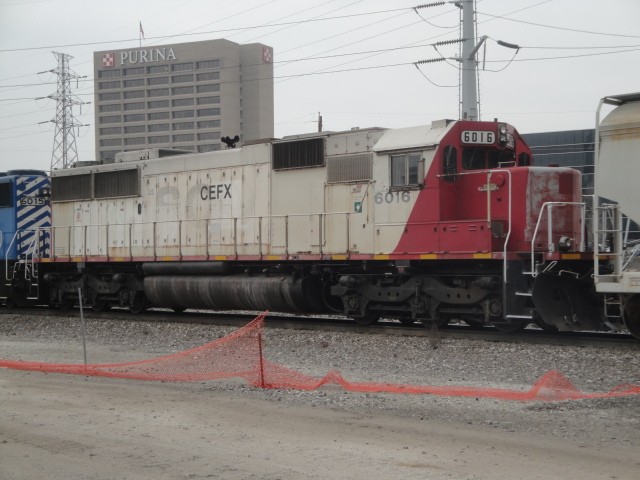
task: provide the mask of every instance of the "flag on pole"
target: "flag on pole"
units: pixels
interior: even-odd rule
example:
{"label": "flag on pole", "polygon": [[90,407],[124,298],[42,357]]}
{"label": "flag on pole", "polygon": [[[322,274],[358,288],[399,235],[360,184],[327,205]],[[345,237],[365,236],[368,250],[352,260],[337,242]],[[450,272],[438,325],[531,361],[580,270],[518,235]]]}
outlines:
{"label": "flag on pole", "polygon": [[143,40],[145,37],[145,36],[142,24],[139,21],[139,30],[140,36]]}

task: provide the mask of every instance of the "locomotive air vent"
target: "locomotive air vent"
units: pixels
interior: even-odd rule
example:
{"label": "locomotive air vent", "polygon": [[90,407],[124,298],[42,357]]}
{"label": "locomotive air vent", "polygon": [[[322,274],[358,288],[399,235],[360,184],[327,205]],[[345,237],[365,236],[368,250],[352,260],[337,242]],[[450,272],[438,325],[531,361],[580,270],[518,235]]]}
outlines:
{"label": "locomotive air vent", "polygon": [[327,158],[327,183],[333,183],[363,181],[371,180],[373,176],[373,154],[357,154],[338,157],[333,157]]}
{"label": "locomotive air vent", "polygon": [[323,166],[325,163],[325,138],[312,138],[287,142],[277,143],[273,143],[273,170],[279,170]]}

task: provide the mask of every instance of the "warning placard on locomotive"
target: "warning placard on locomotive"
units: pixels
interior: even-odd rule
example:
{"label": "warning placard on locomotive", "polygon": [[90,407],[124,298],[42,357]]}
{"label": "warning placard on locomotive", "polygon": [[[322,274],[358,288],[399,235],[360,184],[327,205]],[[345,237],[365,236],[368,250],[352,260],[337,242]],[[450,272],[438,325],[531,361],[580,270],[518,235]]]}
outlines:
{"label": "warning placard on locomotive", "polygon": [[495,132],[489,131],[462,131],[461,136],[461,142],[464,144],[491,144],[495,143],[496,136]]}

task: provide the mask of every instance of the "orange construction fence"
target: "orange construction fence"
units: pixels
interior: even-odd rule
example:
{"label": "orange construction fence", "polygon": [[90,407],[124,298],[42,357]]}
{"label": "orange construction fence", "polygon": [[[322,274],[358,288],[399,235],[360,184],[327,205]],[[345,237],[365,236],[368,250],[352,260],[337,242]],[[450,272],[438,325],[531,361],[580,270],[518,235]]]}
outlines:
{"label": "orange construction fence", "polygon": [[507,389],[464,386],[437,386],[347,381],[336,371],[331,371],[321,378],[310,376],[265,359],[262,340],[265,312],[248,324],[229,335],[196,348],[170,355],[141,361],[110,364],[60,364],[22,361],[0,360],[0,367],[22,370],[159,381],[180,382],[212,380],[227,378],[242,378],[253,386],[264,388],[314,390],[324,385],[332,384],[337,385],[348,391],[411,394],[425,394],[443,396],[468,397],[524,401],[553,401],[630,396],[640,394],[640,385],[622,384],[607,392],[583,393],[563,375],[556,371],[550,371],[538,379],[528,391],[522,391]]}

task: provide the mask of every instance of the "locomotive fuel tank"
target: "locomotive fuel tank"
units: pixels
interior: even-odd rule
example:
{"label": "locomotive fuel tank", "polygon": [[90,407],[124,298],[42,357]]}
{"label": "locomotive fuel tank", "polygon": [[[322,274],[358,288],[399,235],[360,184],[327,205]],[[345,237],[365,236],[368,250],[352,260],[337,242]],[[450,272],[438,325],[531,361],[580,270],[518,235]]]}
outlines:
{"label": "locomotive fuel tank", "polygon": [[250,276],[243,274],[227,276],[184,275],[160,275],[145,277],[144,282],[144,293],[149,302],[155,306],[177,308],[199,308],[241,310],[269,310],[287,312],[323,312],[328,311],[321,297],[322,288],[319,287],[319,281],[314,277],[309,276],[296,279],[286,275],[262,276]]}

